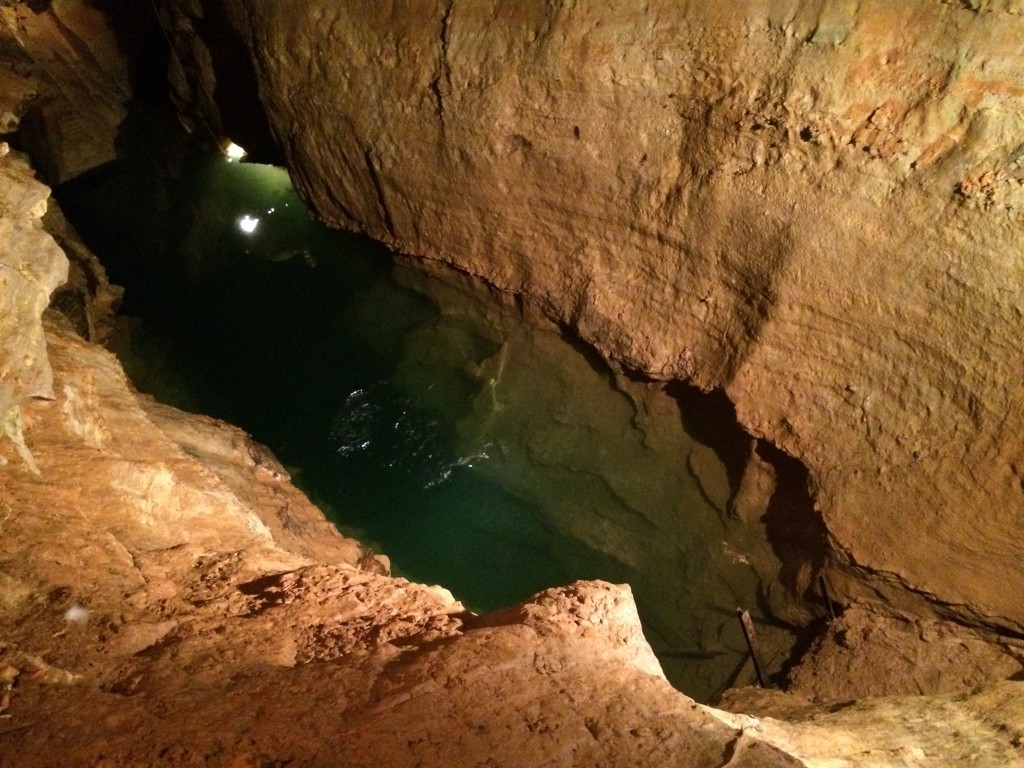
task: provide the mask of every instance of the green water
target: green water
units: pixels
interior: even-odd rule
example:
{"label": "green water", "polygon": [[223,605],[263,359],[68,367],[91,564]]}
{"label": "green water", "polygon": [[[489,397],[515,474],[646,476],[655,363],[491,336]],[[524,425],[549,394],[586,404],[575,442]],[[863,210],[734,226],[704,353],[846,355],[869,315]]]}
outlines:
{"label": "green water", "polygon": [[[758,585],[751,569],[726,546],[721,514],[708,497],[727,492],[708,451],[686,435],[678,404],[656,385],[617,375],[552,329],[537,328],[470,285],[428,277],[364,237],[327,230],[313,222],[281,168],[229,162],[188,142],[168,123],[148,120],[127,133],[122,165],[57,192],[71,221],[126,291],[115,348],[138,387],[168,402],[237,423],[271,448],[301,486],[341,528],[389,556],[396,574],[446,587],[474,611],[515,603],[542,589],[587,577],[631,584],[647,634],[673,684],[698,699],[706,699],[737,675],[746,683],[745,646],[733,613],[738,605],[754,607]],[[696,457],[705,468],[703,488],[690,471]]]}

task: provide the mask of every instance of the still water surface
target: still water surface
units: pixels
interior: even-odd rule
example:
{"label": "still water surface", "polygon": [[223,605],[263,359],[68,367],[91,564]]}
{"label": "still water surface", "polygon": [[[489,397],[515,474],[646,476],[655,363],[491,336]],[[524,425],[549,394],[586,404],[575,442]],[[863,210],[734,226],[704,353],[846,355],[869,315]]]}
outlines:
{"label": "still water surface", "polygon": [[[147,120],[126,132],[125,160],[115,168],[59,191],[58,198],[75,226],[126,291],[115,348],[138,387],[167,402],[237,423],[274,451],[298,483],[341,528],[389,556],[396,574],[447,587],[472,610],[488,610],[577,579],[598,578],[632,585],[647,635],[673,684],[696,698],[707,699],[739,673],[746,682],[745,647],[734,613],[738,605],[754,608],[757,583],[750,568],[725,545],[721,513],[710,498],[726,495],[724,472],[708,449],[686,435],[678,404],[659,387],[614,372],[552,329],[537,328],[472,286],[428,277],[364,237],[328,230],[313,221],[283,170],[270,166],[232,162],[192,144],[167,122]],[[690,469],[702,466],[703,487]]]}

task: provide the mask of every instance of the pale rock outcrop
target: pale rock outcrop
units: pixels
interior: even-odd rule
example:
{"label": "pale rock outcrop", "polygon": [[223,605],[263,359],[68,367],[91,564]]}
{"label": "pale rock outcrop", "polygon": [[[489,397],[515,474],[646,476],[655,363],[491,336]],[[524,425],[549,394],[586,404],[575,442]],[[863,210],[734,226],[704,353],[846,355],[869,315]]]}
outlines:
{"label": "pale rock outcrop", "polygon": [[871,596],[920,610],[923,604],[976,623],[1024,631],[1024,537],[1024,380],[1020,376],[1020,339],[1024,330],[1024,3],[917,0],[738,2],[517,3],[509,2],[335,3],[301,0],[284,4],[228,0],[229,17],[251,49],[267,114],[285,153],[296,185],[327,223],[363,230],[404,252],[446,261],[536,305],[621,365],[657,378],[679,378],[726,391],[744,428],[803,462],[832,547],[829,578],[840,598]]}
{"label": "pale rock outcrop", "polygon": [[750,714],[726,719],[739,725],[745,722],[750,731],[798,757],[805,766],[847,768],[854,766],[876,766],[880,768],[937,766],[1015,766],[1024,763],[1024,700],[1021,696],[1021,683],[1006,682],[967,693],[942,696],[868,699],[834,705],[824,710],[808,706],[797,697],[758,689],[742,689],[733,696],[729,705]]}
{"label": "pale rock outcrop", "polygon": [[25,157],[11,152],[6,143],[0,143],[0,440],[7,436],[14,443],[20,456],[34,471],[38,470],[22,435],[21,404],[33,397],[53,397],[52,377],[40,318],[54,290],[67,279],[68,262],[60,248],[42,228],[41,219],[46,210],[50,189],[38,182]]}

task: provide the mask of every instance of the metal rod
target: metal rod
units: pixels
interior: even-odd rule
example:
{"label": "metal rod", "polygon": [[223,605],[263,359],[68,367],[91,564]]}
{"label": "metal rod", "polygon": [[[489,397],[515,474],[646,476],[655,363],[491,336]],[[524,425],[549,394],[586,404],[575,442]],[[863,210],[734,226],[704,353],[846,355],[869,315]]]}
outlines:
{"label": "metal rod", "polygon": [[751,656],[759,685],[763,688],[767,687],[760,658],[760,654],[758,642],[754,626],[748,611],[737,607],[737,613]]}

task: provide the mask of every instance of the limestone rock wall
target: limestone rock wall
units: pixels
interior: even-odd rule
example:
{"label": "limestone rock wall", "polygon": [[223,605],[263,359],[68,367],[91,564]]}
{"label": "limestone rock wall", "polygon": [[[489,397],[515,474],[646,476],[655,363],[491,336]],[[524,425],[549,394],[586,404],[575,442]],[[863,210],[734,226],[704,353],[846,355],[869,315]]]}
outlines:
{"label": "limestone rock wall", "polygon": [[35,164],[50,184],[59,184],[116,159],[115,141],[117,128],[127,112],[125,103],[131,96],[130,75],[124,53],[126,40],[119,38],[112,22],[119,19],[122,27],[134,9],[119,0],[100,4],[70,0],[48,0],[36,3],[19,0],[0,6],[0,39],[5,47],[0,70],[0,133],[18,130],[21,144],[33,156]]}
{"label": "limestone rock wall", "polygon": [[746,429],[804,462],[834,553],[831,577],[840,595],[880,594],[897,603],[918,594],[950,613],[988,624],[1024,630],[1024,538],[1024,380],[1019,376],[1024,309],[1024,2],[959,3],[924,0],[571,3],[470,2],[352,3],[300,0],[284,4],[230,0],[227,13],[252,52],[266,111],[299,188],[327,223],[363,230],[404,252],[449,262],[539,306],[549,317],[569,325],[610,359],[657,378],[680,378],[726,391]]}
{"label": "limestone rock wall", "polygon": [[68,276],[68,260],[53,240],[42,228],[42,218],[46,210],[50,189],[38,182],[25,157],[11,153],[6,143],[0,143],[0,440],[6,437],[13,441],[21,460],[36,472],[35,460],[23,439],[21,405],[32,397],[53,397],[53,384],[41,320],[42,313],[49,302],[51,294]]}
{"label": "limestone rock wall", "polygon": [[890,766],[1012,765],[1020,759],[1024,725],[1022,682],[1001,683],[968,695],[871,700],[844,707],[818,707],[782,694],[746,691],[735,714],[699,705],[670,687],[643,635],[629,587],[584,581],[540,593],[522,604],[481,616],[469,614],[443,589],[392,578],[355,542],[341,537],[293,487],[275,461],[230,425],[158,405],[132,391],[113,355],[80,338],[65,319],[50,311],[43,322],[53,370],[55,398],[25,404],[25,426],[43,477],[14,462],[0,471],[0,702],[4,765],[156,765],[259,766],[291,763],[312,766],[650,766],[762,768],[805,765]]}
{"label": "limestone rock wall", "polygon": [[[22,157],[0,157],[1,200],[28,202],[28,206],[0,205],[0,232],[8,233],[1,274],[26,274],[42,297],[5,306],[0,338],[21,364],[44,349],[47,362],[36,385],[18,405],[33,466],[16,461],[11,443],[0,443],[0,735],[3,765],[350,765],[673,765],[798,766],[800,761],[767,739],[746,739],[741,726],[672,690],[643,634],[629,588],[593,582],[548,591],[521,605],[489,616],[471,616],[446,590],[388,577],[386,562],[340,534],[294,486],[276,460],[239,430],[215,420],[178,411],[134,392],[114,355],[81,337],[70,319],[44,307],[47,270],[61,251],[38,222],[48,189],[35,180]],[[20,283],[8,280],[0,297],[19,296]]]}

